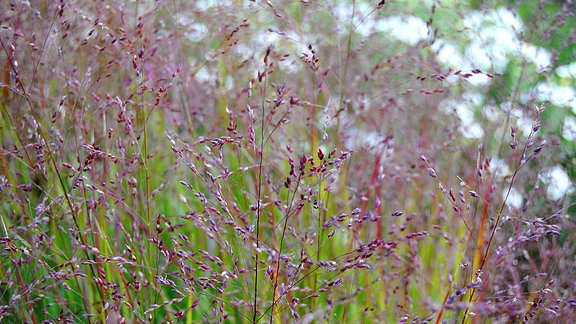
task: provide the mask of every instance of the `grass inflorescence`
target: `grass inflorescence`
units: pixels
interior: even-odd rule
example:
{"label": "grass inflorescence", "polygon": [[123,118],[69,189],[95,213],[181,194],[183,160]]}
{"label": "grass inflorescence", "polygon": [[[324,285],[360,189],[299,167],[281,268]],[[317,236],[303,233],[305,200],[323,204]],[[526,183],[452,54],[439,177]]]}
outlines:
{"label": "grass inflorescence", "polygon": [[[531,91],[540,77],[525,60],[510,68],[447,67],[435,42],[467,41],[461,32],[446,30],[443,22],[464,17],[465,6],[406,7],[393,3],[306,1],[283,2],[87,1],[10,2],[0,15],[0,139],[0,321],[8,323],[72,322],[77,323],[196,323],[517,322],[560,322],[575,317],[574,272],[574,209],[571,192],[553,200],[547,192],[546,170],[558,165],[574,173],[572,148],[559,133],[558,108],[552,103],[542,104]],[[371,22],[409,14],[427,18],[428,37],[415,42],[397,40],[372,27]],[[561,30],[569,17],[561,10],[550,18],[544,5],[535,14]],[[463,104],[481,124],[482,134],[470,136],[470,121],[460,115]],[[544,33],[538,25],[527,25],[526,38]],[[565,50],[570,40],[557,37],[550,44]],[[563,55],[556,55],[553,64],[560,65]]]}

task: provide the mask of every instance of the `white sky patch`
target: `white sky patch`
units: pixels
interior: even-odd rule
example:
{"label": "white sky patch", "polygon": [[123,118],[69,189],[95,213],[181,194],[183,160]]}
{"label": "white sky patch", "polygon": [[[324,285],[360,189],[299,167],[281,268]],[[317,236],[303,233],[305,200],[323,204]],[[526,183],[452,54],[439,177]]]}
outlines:
{"label": "white sky patch", "polygon": [[562,129],[562,137],[563,137],[567,140],[572,141],[576,140],[576,118],[572,116],[569,116],[565,117],[564,122]]}
{"label": "white sky patch", "polygon": [[[243,3],[243,7],[249,9],[259,9],[259,3],[257,1],[249,0],[244,0]],[[213,1],[215,0],[211,0]]]}
{"label": "white sky patch", "polygon": [[460,129],[461,132],[465,137],[478,139],[484,136],[484,131],[480,124],[475,121],[474,114],[470,107],[472,105],[476,105],[481,98],[479,95],[471,93],[464,96],[464,100],[461,102],[451,100],[443,102],[440,105],[442,111],[447,114],[452,114],[455,112],[461,122]]}
{"label": "white sky patch", "polygon": [[212,86],[216,86],[216,81],[214,77],[213,78],[213,73],[208,72],[206,67],[202,67],[196,72],[195,77],[199,82],[206,82]]}
{"label": "white sky patch", "polygon": [[555,71],[558,76],[562,78],[576,78],[576,62],[575,62],[568,65],[559,66]]}
{"label": "white sky patch", "polygon": [[478,68],[482,68],[486,69],[490,68],[503,69],[508,61],[508,54],[519,52],[520,46],[520,42],[516,36],[515,31],[505,26],[494,26],[492,27],[486,27],[470,35],[474,41],[472,41],[466,52],[467,56],[475,63],[479,64]]}
{"label": "white sky patch", "polygon": [[349,149],[355,150],[357,149],[366,143],[366,142],[361,139],[363,139],[368,137],[363,131],[359,131],[356,127],[352,127],[348,130],[350,135],[346,138],[345,144],[344,142],[345,149],[351,150]]}
{"label": "white sky patch", "polygon": [[[363,149],[373,153],[382,153],[382,157],[385,158],[389,157],[394,154],[394,141],[390,142],[386,140],[386,136],[383,135],[375,131],[371,131],[367,132],[362,130],[355,130],[350,134],[354,134],[346,140],[345,146],[347,149],[351,149],[355,150],[359,149]],[[390,145],[383,144],[387,142]],[[324,152],[328,152],[325,149]]]}
{"label": "white sky patch", "polygon": [[287,73],[290,74],[294,74],[298,73],[302,70],[303,64],[298,61],[299,62],[297,62],[291,58],[287,58],[287,59],[278,62],[278,66],[282,71]]}
{"label": "white sky patch", "polygon": [[432,48],[437,54],[437,60],[442,64],[447,67],[451,68],[455,70],[468,69],[472,69],[472,67],[465,61],[457,47],[457,46],[445,40],[437,39],[432,46]]}
{"label": "white sky patch", "polygon": [[302,41],[302,36],[294,31],[290,30],[291,31],[286,31],[285,34],[284,38],[287,40],[289,40],[302,47],[301,51],[307,49],[307,45],[309,44],[304,44]]}
{"label": "white sky patch", "polygon": [[205,24],[197,23],[188,17],[181,15],[177,15],[176,22],[181,26],[186,27],[188,32],[187,35],[188,39],[194,42],[199,42],[203,40],[208,33],[209,29]]}
{"label": "white sky patch", "polygon": [[524,136],[527,137],[531,133],[533,124],[534,124],[534,119],[526,117],[527,116],[522,116],[516,120],[516,125],[519,131],[521,131]]}
{"label": "white sky patch", "polygon": [[513,105],[512,102],[508,101],[506,101],[500,104],[501,110],[506,113],[507,113],[513,109]]}
{"label": "white sky patch", "polygon": [[251,58],[252,57],[253,49],[252,49],[245,44],[243,43],[238,43],[237,45],[233,47],[233,50],[236,55],[238,55],[239,59],[243,61],[243,60],[247,60]]}
{"label": "white sky patch", "polygon": [[473,74],[472,76],[466,79],[467,82],[474,86],[478,86],[487,85],[492,82],[492,79],[483,74]]}
{"label": "white sky patch", "polygon": [[196,9],[201,11],[209,9],[213,6],[215,1],[205,0],[199,0],[195,2],[195,5]]}
{"label": "white sky patch", "polygon": [[[292,74],[300,72],[304,68],[308,68],[308,66],[300,61],[299,57],[305,53],[311,55],[310,51],[308,47],[311,43],[315,48],[314,42],[304,40],[302,36],[298,34],[293,31],[288,31],[282,39],[279,38],[277,42],[271,42],[268,44],[281,44],[280,46],[287,49],[291,55],[283,60],[278,62],[279,68],[288,73],[292,73]],[[320,58],[322,57],[322,53],[319,53]]]}
{"label": "white sky patch", "polygon": [[191,41],[195,42],[199,42],[203,40],[208,33],[208,28],[206,25],[198,23],[194,23],[188,26],[188,37]]}
{"label": "white sky patch", "polygon": [[510,173],[510,168],[504,161],[504,160],[494,157],[493,157],[490,164],[489,169],[490,172],[497,177],[501,178],[509,175]]}
{"label": "white sky patch", "polygon": [[364,37],[369,36],[372,32],[374,28],[375,24],[375,20],[371,17],[367,17],[367,18],[358,23],[355,24],[355,31],[359,33]]}
{"label": "white sky patch", "polygon": [[361,140],[363,141],[362,146],[370,147],[374,147],[378,146],[378,145],[382,139],[382,136],[376,132],[372,131],[365,134],[363,134],[363,136]]}
{"label": "white sky patch", "polygon": [[515,118],[515,123],[518,130],[520,132],[526,137],[530,134],[534,121],[532,118],[528,118],[523,111],[519,109],[514,109],[511,114],[513,118],[513,121]]}
{"label": "white sky patch", "polygon": [[357,32],[363,36],[365,37],[370,35],[371,31],[372,31],[375,24],[373,20],[371,19],[367,19],[360,24],[356,25],[355,30]]}
{"label": "white sky patch", "polygon": [[462,125],[461,127],[463,135],[469,138],[473,138],[478,139],[482,138],[484,135],[484,131],[480,124],[476,122],[474,122],[467,125]]}
{"label": "white sky patch", "polygon": [[225,89],[229,91],[233,89],[234,87],[234,79],[231,75],[227,75],[224,81],[224,83],[223,85]]}
{"label": "white sky patch", "polygon": [[502,115],[501,109],[495,106],[489,105],[485,105],[482,109],[483,114],[485,118],[492,122],[494,122],[501,121]]}
{"label": "white sky patch", "polygon": [[503,58],[496,58],[492,50],[493,46],[489,46],[483,41],[476,40],[472,42],[468,47],[465,52],[467,58],[473,63],[475,68],[485,69],[484,70],[492,68],[494,62],[502,62],[500,65],[504,66],[506,62]]}
{"label": "white sky patch", "polygon": [[522,43],[522,55],[530,62],[535,63],[538,72],[543,72],[547,71],[551,64],[551,54],[546,50],[542,48],[526,43]]}
{"label": "white sky patch", "polygon": [[576,113],[576,92],[573,87],[561,86],[554,84],[544,83],[540,83],[536,88],[538,94],[538,98],[542,101],[550,101],[553,105],[571,107],[574,113]]}
{"label": "white sky patch", "polygon": [[[522,195],[515,188],[511,188],[510,192],[506,201],[506,205],[511,208],[516,209],[520,209],[522,206],[524,201]],[[506,196],[506,192],[503,192],[503,200]]]}
{"label": "white sky patch", "polygon": [[231,1],[229,0],[195,0],[194,4],[197,10],[202,11],[221,6],[227,6],[231,5]]}
{"label": "white sky patch", "polygon": [[349,23],[349,19],[351,19],[353,15],[353,11],[354,7],[351,3],[340,3],[335,7],[334,11],[334,15],[341,21],[345,23]]}
{"label": "white sky patch", "polygon": [[374,28],[378,31],[388,33],[395,38],[410,45],[415,45],[420,41],[428,38],[428,29],[426,25],[426,22],[419,18],[414,16],[406,16],[404,17],[394,16],[392,17],[384,18],[377,21]]}
{"label": "white sky patch", "polygon": [[[350,26],[350,22],[352,18],[356,18],[354,23],[356,23],[358,17],[354,14],[354,6],[350,3],[343,2],[338,4],[334,9],[333,14],[342,25],[341,28],[338,28],[338,33],[342,35],[348,33],[348,27]],[[355,25],[358,29],[362,32],[363,27]]]}
{"label": "white sky patch", "polygon": [[506,9],[500,7],[500,9],[486,13],[476,11],[470,14],[463,22],[467,30],[467,35],[472,41],[465,52],[467,57],[480,69],[494,69],[499,70],[505,68],[510,56],[519,56],[536,65],[537,72],[542,72],[547,71],[551,63],[551,54],[545,49],[520,41],[518,34],[523,28],[522,23],[515,15]]}
{"label": "white sky patch", "polygon": [[518,18],[516,14],[505,8],[501,6],[501,8],[484,13],[478,11],[474,11],[469,14],[463,21],[465,27],[477,30],[481,28],[487,24],[494,25],[504,25],[508,26],[513,29],[519,31],[523,31],[523,26],[522,21]]}
{"label": "white sky patch", "polygon": [[557,200],[561,198],[567,194],[573,192],[574,186],[567,173],[559,166],[555,166],[541,173],[541,178],[544,183],[547,184],[546,192],[549,198],[553,200]]}
{"label": "white sky patch", "polygon": [[[337,5],[334,10],[334,14],[339,21],[349,26],[350,24],[350,20],[354,17],[354,26],[355,30],[365,36],[369,35],[372,28],[374,24],[374,20],[369,17],[365,19],[365,15],[361,14],[366,12],[370,12],[372,8],[366,3],[359,3],[354,7],[352,3],[342,2]],[[354,8],[356,11],[354,12]]]}
{"label": "white sky patch", "polygon": [[496,10],[495,15],[500,19],[498,20],[502,22],[519,32],[523,30],[523,25],[522,21],[518,16],[517,14],[511,11],[504,7],[501,7]]}
{"label": "white sky patch", "polygon": [[517,36],[517,32],[523,28],[520,20],[515,17],[513,13],[504,8],[487,12],[483,12],[475,11],[469,14],[463,21],[464,25],[467,30],[468,37],[473,40],[466,51],[467,57],[475,64],[477,68],[484,69],[494,68],[499,69],[503,68],[508,62],[507,55],[512,52],[518,52],[520,43]]}
{"label": "white sky patch", "polygon": [[269,43],[270,44],[274,44],[280,41],[280,35],[274,32],[263,31],[258,35],[256,37],[257,41],[258,39],[262,46],[263,45],[267,47]]}
{"label": "white sky patch", "polygon": [[478,93],[467,93],[463,95],[463,97],[467,103],[468,102],[473,105],[479,105],[482,103],[483,99],[483,95],[482,95]]}

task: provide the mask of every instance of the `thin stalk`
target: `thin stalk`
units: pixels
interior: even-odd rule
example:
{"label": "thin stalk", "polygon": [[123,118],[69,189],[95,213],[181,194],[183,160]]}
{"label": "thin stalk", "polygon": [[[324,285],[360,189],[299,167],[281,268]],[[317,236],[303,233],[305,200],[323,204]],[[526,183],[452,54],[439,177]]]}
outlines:
{"label": "thin stalk", "polygon": [[284,222],[281,235],[279,248],[276,263],[276,269],[274,277],[274,281],[272,302],[270,320],[270,324],[272,323],[274,316],[274,311],[279,298],[276,298],[276,292],[278,285],[278,281],[280,270],[281,255],[283,250],[285,236],[289,217],[292,212],[294,204],[294,200],[296,199],[303,171],[301,171],[298,176],[296,183],[296,186],[293,192],[292,198],[290,200],[289,206],[286,212],[286,216],[284,218]]}
{"label": "thin stalk", "polygon": [[[339,131],[340,121],[340,114],[344,109],[344,101],[346,90],[346,84],[347,76],[349,68],[349,64],[351,56],[351,45],[353,33],[355,29],[354,24],[355,13],[356,7],[356,1],[354,0],[352,4],[352,15],[350,23],[351,27],[347,39],[346,58],[344,66],[343,73],[340,79],[340,96],[338,104],[339,108],[335,116],[337,120],[336,131],[337,133]],[[338,147],[338,136],[336,136],[336,143]]]}
{"label": "thin stalk", "polygon": [[[528,143],[532,141],[533,136],[538,129],[533,126],[524,146],[518,162],[513,173],[504,198],[502,202],[498,211],[496,221],[489,237],[486,248],[482,257],[480,263],[478,270],[481,271],[487,260],[489,255],[491,246],[496,232],[501,221],[503,211],[506,205],[506,203],[512,190],[516,178],[521,168],[535,155],[531,155],[525,158],[527,150],[529,146]],[[472,289],[469,299],[469,302],[472,302],[475,295],[476,289]],[[466,309],[462,322],[463,324],[470,309]],[[537,120],[540,116],[541,109],[538,109],[538,115]]]}
{"label": "thin stalk", "polygon": [[[38,123],[38,128],[37,130],[44,143],[46,143],[45,148],[47,151],[48,159],[51,163],[64,196],[64,199],[70,211],[75,227],[78,232],[78,236],[81,244],[85,246],[86,242],[79,225],[78,216],[76,212],[66,185],[60,172],[54,155],[55,155],[50,147],[47,135],[44,131],[40,122],[42,120],[34,110],[34,106],[30,100],[29,92],[25,88],[21,80],[18,78],[17,86],[19,87],[26,102],[29,107],[31,115]],[[18,75],[18,71],[14,64],[14,57],[13,59],[1,38],[0,39],[0,44],[9,59],[10,66],[16,75]],[[99,295],[103,303],[105,294],[102,287],[98,285]],[[88,265],[94,279],[96,276],[96,272],[92,265]],[[83,297],[86,311],[90,314],[90,306]],[[85,249],[84,252],[87,260],[95,261],[88,253]],[[73,272],[75,271],[74,266],[71,262],[70,266]],[[76,283],[80,287],[77,277],[75,277]],[[45,47],[47,42],[45,42],[43,47]],[[89,318],[87,322],[92,322]],[[25,146],[22,147],[26,151]],[[37,171],[33,168],[36,173]]]}
{"label": "thin stalk", "polygon": [[256,199],[257,197],[256,214],[256,239],[255,264],[254,268],[255,274],[254,288],[253,305],[253,323],[257,323],[258,318],[257,313],[258,287],[259,258],[260,240],[260,227],[261,209],[262,189],[263,185],[262,181],[263,163],[263,157],[265,145],[265,112],[267,80],[268,69],[267,64],[272,47],[268,46],[264,60],[265,65],[260,87],[260,98],[261,118],[260,125],[261,129],[260,136],[260,142],[258,155],[258,173],[257,182],[258,182]]}

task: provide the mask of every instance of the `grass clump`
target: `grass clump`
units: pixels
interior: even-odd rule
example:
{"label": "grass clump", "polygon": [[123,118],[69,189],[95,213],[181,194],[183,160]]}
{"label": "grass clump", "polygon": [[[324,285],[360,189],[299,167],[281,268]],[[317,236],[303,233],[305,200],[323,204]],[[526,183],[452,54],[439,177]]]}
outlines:
{"label": "grass clump", "polygon": [[[465,24],[467,13],[507,13],[457,5],[427,7],[380,2],[220,2],[151,1],[87,3],[63,0],[56,2],[13,2],[1,16],[0,179],[0,319],[6,323],[75,322],[298,323],[327,322],[558,322],[574,317],[576,298],[573,294],[574,212],[572,191],[552,199],[549,171],[559,167],[573,173],[573,147],[565,140],[559,102],[543,103],[533,90],[549,71],[537,71],[526,56],[509,59],[510,68],[497,64],[482,70],[463,61],[456,70],[442,52],[452,43],[469,44],[468,34],[445,29],[447,20]],[[400,16],[428,30],[415,40],[394,38],[396,31],[381,26],[404,20]],[[550,69],[564,64],[569,39],[559,38],[537,45],[558,50],[551,58]],[[570,18],[561,11],[550,17],[545,5],[537,11],[540,18],[561,29]],[[548,32],[527,24],[532,36]]]}

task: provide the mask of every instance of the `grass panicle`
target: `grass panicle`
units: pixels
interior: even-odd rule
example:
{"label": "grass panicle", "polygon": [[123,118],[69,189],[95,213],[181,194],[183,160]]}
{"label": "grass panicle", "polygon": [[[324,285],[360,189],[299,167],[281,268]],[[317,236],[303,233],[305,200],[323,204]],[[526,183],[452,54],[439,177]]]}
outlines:
{"label": "grass panicle", "polygon": [[[365,323],[379,322],[422,323],[563,322],[575,317],[576,301],[573,291],[575,240],[573,189],[555,196],[553,172],[574,175],[574,148],[568,128],[572,116],[559,99],[545,101],[539,91],[544,83],[568,84],[557,68],[568,65],[573,45],[567,29],[575,22],[568,13],[571,5],[543,4],[527,8],[522,4],[471,9],[472,3],[432,5],[358,1],[160,1],[101,2],[63,1],[10,2],[0,12],[0,323]],[[513,55],[486,54],[488,63],[471,59],[471,48],[489,48],[493,43],[477,30],[485,19],[500,26],[511,11],[523,22],[513,39],[518,49]],[[406,22],[423,27],[407,40],[395,28]],[[542,51],[550,54],[549,66],[541,67],[535,58]]]}

